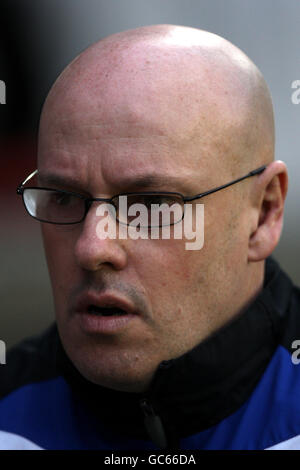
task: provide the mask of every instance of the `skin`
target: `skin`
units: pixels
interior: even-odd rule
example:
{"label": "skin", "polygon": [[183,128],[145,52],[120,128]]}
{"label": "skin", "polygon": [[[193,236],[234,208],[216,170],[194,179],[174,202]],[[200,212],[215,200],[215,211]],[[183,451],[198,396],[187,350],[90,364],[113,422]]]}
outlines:
{"label": "skin", "polygon": [[[193,195],[226,183],[264,164],[269,164],[265,172],[198,201],[205,204],[205,246],[199,251],[184,250],[186,240],[128,240],[113,239],[99,240],[96,233],[98,203],[93,204],[84,222],[70,227],[42,224],[43,238],[53,290],[58,328],[65,350],[81,374],[92,382],[118,390],[140,392],[147,389],[160,362],[180,356],[211,335],[245,309],[262,288],[265,260],[277,246],[282,228],[284,201],[287,189],[287,171],[284,162],[274,161],[274,130],[272,104],[267,87],[258,69],[241,51],[227,41],[213,34],[190,28],[162,25],[156,25],[113,35],[91,46],[73,61],[56,81],[44,105],[40,123],[38,168],[41,182],[50,174],[59,175],[67,181],[61,187],[96,197],[108,197],[125,191],[146,190],[178,191],[186,195]],[[118,333],[89,335],[82,331],[72,311],[77,296],[91,286],[100,293],[110,289],[132,302],[140,314]],[[144,176],[150,174],[161,178],[156,181],[143,181]]]}

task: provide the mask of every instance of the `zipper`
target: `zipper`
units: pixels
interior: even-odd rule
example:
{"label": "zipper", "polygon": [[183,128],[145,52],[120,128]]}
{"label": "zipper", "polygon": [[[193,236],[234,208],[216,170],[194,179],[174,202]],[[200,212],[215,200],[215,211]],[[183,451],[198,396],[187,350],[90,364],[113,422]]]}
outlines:
{"label": "zipper", "polygon": [[154,409],[152,405],[149,400],[144,398],[140,400],[140,406],[143,412],[144,416],[144,421],[145,427],[151,439],[155,444],[159,448],[163,449],[167,448],[168,444],[166,434],[161,418],[156,414]]}

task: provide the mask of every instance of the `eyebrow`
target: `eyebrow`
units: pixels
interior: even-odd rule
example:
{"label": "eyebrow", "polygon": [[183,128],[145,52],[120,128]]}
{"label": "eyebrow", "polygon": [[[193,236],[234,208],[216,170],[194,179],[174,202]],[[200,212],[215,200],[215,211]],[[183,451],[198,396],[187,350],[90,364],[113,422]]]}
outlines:
{"label": "eyebrow", "polygon": [[185,188],[184,183],[181,178],[177,176],[166,175],[150,174],[145,175],[139,175],[132,177],[125,178],[120,182],[122,186],[130,188],[132,187],[137,188],[160,188],[168,186]]}
{"label": "eyebrow", "polygon": [[86,188],[83,187],[81,182],[78,180],[72,178],[54,174],[43,174],[38,172],[37,177],[38,175],[38,180],[40,184],[48,186],[58,186],[58,187],[74,189],[81,190],[86,192]]}
{"label": "eyebrow", "polygon": [[[115,182],[114,185],[119,188],[132,189],[159,188],[163,188],[169,191],[169,187],[173,188],[178,188],[186,191],[187,187],[179,176],[151,174],[144,175],[138,175],[121,179]],[[51,185],[81,190],[87,192],[87,188],[83,186],[79,180],[72,178],[54,174],[38,174],[38,178],[41,184]]]}

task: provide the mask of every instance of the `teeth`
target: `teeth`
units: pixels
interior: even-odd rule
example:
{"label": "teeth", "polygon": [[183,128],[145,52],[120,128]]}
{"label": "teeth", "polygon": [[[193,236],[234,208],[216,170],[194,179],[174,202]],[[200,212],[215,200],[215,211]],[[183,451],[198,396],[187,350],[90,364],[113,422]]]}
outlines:
{"label": "teeth", "polygon": [[90,305],[88,309],[88,312],[99,316],[117,316],[124,315],[127,313],[123,310],[118,308],[112,307],[113,308],[105,307],[98,307],[94,305]]}

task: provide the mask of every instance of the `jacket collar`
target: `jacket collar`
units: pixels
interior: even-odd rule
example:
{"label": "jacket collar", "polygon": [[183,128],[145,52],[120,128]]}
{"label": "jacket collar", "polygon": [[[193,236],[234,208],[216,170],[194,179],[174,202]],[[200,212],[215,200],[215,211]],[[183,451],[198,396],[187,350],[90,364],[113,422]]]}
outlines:
{"label": "jacket collar", "polygon": [[108,425],[117,426],[119,431],[129,436],[149,438],[145,430],[144,419],[140,404],[142,399],[146,399],[154,411],[160,417],[167,434],[172,440],[199,432],[217,423],[238,409],[250,395],[268,364],[278,343],[282,320],[287,309],[292,288],[292,283],[273,258],[267,258],[265,265],[264,287],[245,311],[206,340],[179,358],[161,363],[157,370],[149,390],[145,395],[115,391],[87,382],[75,368],[66,355],[59,340],[57,351],[57,365],[75,393],[93,415]]}

